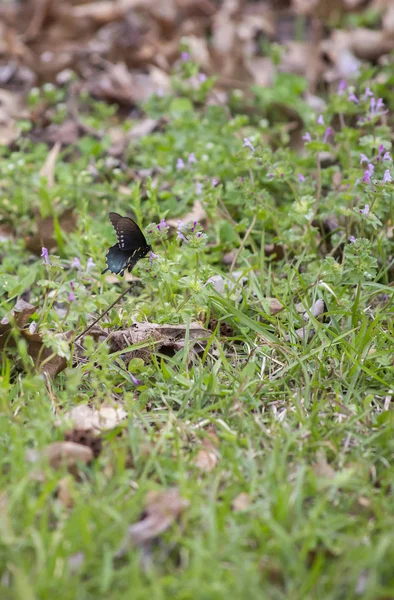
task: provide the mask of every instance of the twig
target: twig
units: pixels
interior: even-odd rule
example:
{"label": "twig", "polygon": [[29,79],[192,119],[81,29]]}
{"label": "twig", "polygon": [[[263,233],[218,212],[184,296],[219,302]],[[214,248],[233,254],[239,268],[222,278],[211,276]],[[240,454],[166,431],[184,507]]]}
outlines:
{"label": "twig", "polygon": [[99,321],[121,300],[131,289],[134,286],[135,282],[132,282],[128,288],[123,292],[122,292],[116,300],[98,317],[80,334],[74,339],[74,343],[80,339],[82,337]]}

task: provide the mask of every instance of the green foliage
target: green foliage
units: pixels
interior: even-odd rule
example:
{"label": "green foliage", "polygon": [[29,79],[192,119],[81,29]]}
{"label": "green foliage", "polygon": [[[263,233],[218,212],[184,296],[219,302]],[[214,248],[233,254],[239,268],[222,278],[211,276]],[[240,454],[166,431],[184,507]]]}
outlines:
{"label": "green foliage", "polygon": [[[82,123],[95,130],[59,152],[52,188],[40,173],[49,148],[29,137],[35,123],[20,122],[21,136],[12,148],[0,148],[1,222],[18,235],[0,241],[0,318],[11,319],[10,342],[1,351],[0,402],[0,542],[1,596],[5,598],[125,598],[131,594],[137,598],[380,598],[394,596],[391,492],[394,421],[390,409],[393,392],[393,208],[392,118],[376,100],[380,96],[390,106],[394,76],[386,66],[365,70],[353,87],[329,93],[323,115],[316,115],[304,100],[305,80],[289,74],[279,74],[272,88],[254,88],[251,95],[233,92],[226,106],[210,95],[213,83],[185,54],[172,75],[172,91],[154,96],[142,107],[146,116],[160,120],[155,131],[140,138],[131,136],[120,160],[112,155],[110,128],[129,131],[135,123],[121,121],[116,108],[84,95],[78,100]],[[109,332],[141,323],[186,325],[186,336],[171,348],[153,352],[147,341],[110,353],[110,339],[88,336],[76,348],[55,334],[68,333],[72,339],[115,300],[127,284],[102,275],[107,248],[116,242],[107,212],[132,215],[142,227],[154,251],[132,271],[138,280],[128,295],[98,324]],[[103,451],[74,481],[66,471],[29,464],[25,450],[40,450],[64,437],[67,427],[57,423],[60,415],[79,404],[100,407],[103,403],[123,406],[129,417],[117,428],[102,435]],[[177,486],[190,504],[179,524],[175,523],[152,546],[132,547],[121,560],[117,554],[128,525],[139,520],[148,491]],[[21,295],[37,308],[23,326],[41,331],[46,348],[67,360],[67,368],[52,381],[33,369],[29,348],[10,312]],[[30,106],[46,106],[55,125],[64,121],[67,90],[46,86],[31,91]],[[25,242],[42,227],[38,217],[54,220],[48,261]],[[199,470],[195,458],[213,432],[219,460],[212,470]],[[295,110],[304,125],[304,149],[292,151],[287,109]],[[198,352],[191,349],[188,327],[196,320],[213,332]],[[61,217],[71,207],[78,218],[73,231],[66,233]],[[68,507],[58,489],[68,477],[73,504]],[[240,493],[248,494],[249,504],[241,512],[233,508]],[[205,211],[201,218],[185,218],[192,208]],[[124,367],[123,357],[133,350],[132,360]]]}

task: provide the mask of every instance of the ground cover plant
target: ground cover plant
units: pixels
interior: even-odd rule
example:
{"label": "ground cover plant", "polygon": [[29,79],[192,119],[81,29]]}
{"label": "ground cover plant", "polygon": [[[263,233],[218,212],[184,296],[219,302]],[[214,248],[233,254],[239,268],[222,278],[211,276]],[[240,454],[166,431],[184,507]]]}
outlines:
{"label": "ground cover plant", "polygon": [[[272,86],[233,91],[225,103],[215,92],[215,77],[207,77],[185,46],[172,74],[170,91],[153,95],[141,105],[138,119],[125,118],[118,106],[102,102],[69,80],[63,85],[46,84],[29,92],[29,113],[17,124],[21,135],[10,145],[1,147],[0,345],[1,349],[0,589],[2,598],[158,598],[390,598],[394,596],[392,468],[393,442],[393,257],[392,64],[361,68],[358,76],[331,84],[318,111],[305,101],[306,80],[289,73],[278,73]],[[107,214],[112,211],[134,218],[153,250],[124,278],[105,272],[107,249],[117,241]],[[129,285],[131,290],[85,335],[76,339]],[[288,120],[288,107],[296,107],[298,138],[294,137]],[[75,110],[70,111],[70,97],[78,107],[78,134],[63,140],[75,130]],[[43,132],[49,123],[56,133],[49,146]]]}

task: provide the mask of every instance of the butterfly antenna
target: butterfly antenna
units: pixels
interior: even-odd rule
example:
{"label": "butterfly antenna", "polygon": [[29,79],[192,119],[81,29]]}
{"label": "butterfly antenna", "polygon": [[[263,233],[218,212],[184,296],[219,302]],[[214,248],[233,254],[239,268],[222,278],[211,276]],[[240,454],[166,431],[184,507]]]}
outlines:
{"label": "butterfly antenna", "polygon": [[85,335],[88,331],[107,314],[108,314],[111,309],[130,291],[133,286],[134,286],[135,282],[132,282],[126,290],[120,294],[118,298],[98,317],[80,334],[74,339],[74,343],[76,342]]}

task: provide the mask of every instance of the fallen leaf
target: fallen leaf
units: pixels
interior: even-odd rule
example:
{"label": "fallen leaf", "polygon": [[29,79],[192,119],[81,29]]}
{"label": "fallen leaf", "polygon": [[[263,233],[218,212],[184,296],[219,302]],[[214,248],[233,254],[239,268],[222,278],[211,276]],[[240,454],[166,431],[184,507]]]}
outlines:
{"label": "fallen leaf", "polygon": [[44,164],[39,172],[40,176],[47,178],[47,184],[49,188],[53,187],[55,182],[55,174],[54,176],[56,161],[61,148],[61,142],[56,142],[48,154]]}
{"label": "fallen leaf", "polygon": [[177,227],[179,219],[186,224],[190,222],[201,222],[205,221],[206,217],[206,213],[204,208],[200,201],[196,200],[194,203],[192,210],[183,216],[179,218],[171,218],[166,220],[167,224],[172,227]]}
{"label": "fallen leaf", "polygon": [[200,470],[204,472],[210,472],[215,468],[218,463],[218,457],[216,451],[208,449],[202,449],[198,451],[194,461],[195,466]]}
{"label": "fallen leaf", "polygon": [[98,433],[112,429],[120,424],[127,416],[126,411],[121,407],[116,407],[102,405],[97,410],[86,405],[80,405],[73,408],[62,416],[62,420],[56,424],[60,425],[64,422],[70,422],[74,428],[81,431]]}
{"label": "fallen leaf", "polygon": [[147,494],[145,510],[140,521],[128,527],[128,537],[131,542],[137,545],[142,545],[158,537],[167,530],[189,505],[188,501],[181,497],[177,488],[172,488],[165,491],[152,491]]}
{"label": "fallen leaf", "polygon": [[249,508],[251,501],[250,495],[242,491],[236,498],[235,497],[232,503],[232,508],[234,512],[239,512],[247,510]]}
{"label": "fallen leaf", "polygon": [[202,444],[203,448],[199,449],[197,454],[193,461],[195,466],[201,471],[205,472],[209,472],[213,470],[217,465],[219,460],[219,455],[218,446],[219,440],[214,430],[212,429],[207,433],[207,437],[203,438]]}
{"label": "fallen leaf", "polygon": [[42,459],[48,460],[51,467],[57,470],[66,467],[71,474],[75,476],[79,476],[79,466],[83,464],[87,465],[92,461],[94,457],[91,449],[85,446],[71,442],[61,441],[50,444],[35,455],[30,454],[27,458],[31,463],[33,458],[33,462]]}
{"label": "fallen leaf", "polygon": [[171,356],[183,348],[185,343],[186,333],[188,330],[189,341],[191,349],[198,352],[203,348],[205,340],[212,334],[198,323],[192,322],[189,326],[183,325],[160,325],[152,323],[137,323],[127,329],[111,333],[109,340],[110,352],[117,352],[135,344],[146,342],[148,343],[146,347],[133,351],[125,353],[122,358],[127,364],[133,357],[139,357],[149,361],[152,353],[159,353]]}
{"label": "fallen leaf", "polygon": [[0,88],[0,145],[9,146],[18,136],[18,131],[16,125],[16,120],[25,117],[26,113],[22,98],[20,94],[6,90]]}
{"label": "fallen leaf", "polygon": [[75,428],[64,433],[65,441],[69,441],[89,447],[92,451],[95,458],[97,458],[101,452],[102,446],[102,442],[101,438],[96,434],[98,433],[93,431],[89,431],[82,429]]}

